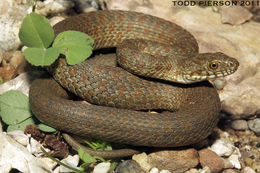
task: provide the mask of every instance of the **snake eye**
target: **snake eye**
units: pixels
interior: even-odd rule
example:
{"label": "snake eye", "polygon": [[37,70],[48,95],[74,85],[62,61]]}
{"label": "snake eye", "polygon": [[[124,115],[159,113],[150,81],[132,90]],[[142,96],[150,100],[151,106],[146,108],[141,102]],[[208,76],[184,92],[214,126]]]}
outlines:
{"label": "snake eye", "polygon": [[209,64],[209,68],[213,70],[216,70],[218,68],[219,64],[218,62],[214,61],[213,61]]}

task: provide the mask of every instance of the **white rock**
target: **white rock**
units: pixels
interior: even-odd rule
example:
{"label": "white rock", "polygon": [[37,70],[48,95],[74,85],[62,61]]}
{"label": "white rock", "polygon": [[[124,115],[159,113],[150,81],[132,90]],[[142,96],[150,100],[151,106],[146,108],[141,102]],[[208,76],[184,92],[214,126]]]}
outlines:
{"label": "white rock", "polygon": [[248,125],[246,120],[234,120],[233,122],[232,120],[231,127],[235,130],[247,130],[248,129]]}
{"label": "white rock", "polygon": [[5,51],[18,48],[20,44],[20,41],[18,37],[18,34],[21,23],[23,19],[27,14],[30,11],[31,7],[24,5],[18,5],[15,1],[11,0],[1,0],[0,3],[0,53],[2,53]]}
{"label": "white rock", "polygon": [[93,0],[78,0],[74,3],[76,3],[76,7],[80,12],[84,12],[87,13],[85,12],[96,11],[99,7],[97,1]]}
{"label": "white rock", "polygon": [[259,133],[260,135],[260,118],[257,118],[253,120],[249,120],[248,123],[249,128],[256,133]]}
{"label": "white rock", "polygon": [[8,164],[1,165],[0,168],[0,173],[9,173],[11,171],[12,167],[12,165],[8,163]]}
{"label": "white rock", "polygon": [[54,169],[56,167],[57,163],[58,162],[56,162],[51,159],[47,157],[40,157],[39,159],[47,165],[48,165],[48,166],[50,169]]}
{"label": "white rock", "polygon": [[168,170],[161,170],[160,173],[172,173]]}
{"label": "white rock", "polygon": [[236,154],[232,154],[228,159],[231,163],[236,169],[241,169],[241,165],[239,161],[239,156]]}
{"label": "white rock", "polygon": [[245,167],[242,171],[242,173],[256,173],[253,169],[249,167]]}
{"label": "white rock", "polygon": [[152,168],[149,173],[159,173],[159,172],[158,168]]}
{"label": "white rock", "polygon": [[18,90],[22,92],[26,95],[28,96],[29,91],[29,87],[33,80],[40,77],[41,76],[45,75],[48,73],[41,71],[37,71],[33,72],[29,72],[20,74],[19,76],[14,79],[4,83],[0,85],[0,94],[1,94],[9,90]]}
{"label": "white rock", "polygon": [[28,145],[26,147],[30,153],[36,156],[40,156],[44,154],[43,153],[41,150],[42,145],[37,141],[33,138],[30,138]]}
{"label": "white rock", "polygon": [[211,171],[209,167],[208,166],[204,166],[206,167],[203,167],[203,169],[201,169],[200,168],[199,173],[211,173]]}
{"label": "white rock", "polygon": [[29,137],[26,135],[25,135],[23,131],[19,130],[15,130],[15,131],[8,132],[7,134],[15,140],[24,146],[27,146],[29,142]]}
{"label": "white rock", "polygon": [[108,173],[110,168],[111,164],[110,162],[104,162],[97,164],[94,168],[93,173]]}
{"label": "white rock", "polygon": [[39,159],[30,154],[26,148],[24,146],[17,142],[9,136],[4,133],[0,133],[0,165],[6,165],[11,164],[13,168],[17,169],[22,172],[26,172],[41,173],[51,172],[51,169],[44,163]]}
{"label": "white rock", "polygon": [[235,148],[232,143],[227,141],[228,140],[223,139],[220,139],[216,140],[212,146],[211,145],[210,149],[215,152],[220,156],[230,156],[233,152]]}
{"label": "white rock", "polygon": [[[62,160],[60,161],[66,164],[71,166],[72,167],[77,168],[75,169],[79,169],[77,166],[79,162],[79,157],[78,155],[74,155],[74,156],[69,155],[69,156]],[[61,166],[60,167],[60,172],[65,172],[63,173],[67,172],[71,172],[71,170],[65,167]]]}
{"label": "white rock", "polygon": [[64,12],[65,11],[69,9],[74,7],[74,2],[70,0],[46,0],[43,2],[37,1],[38,7],[36,10],[36,12],[41,14],[45,16],[49,14],[58,13]]}
{"label": "white rock", "polygon": [[142,169],[146,171],[146,172],[150,172],[149,171],[152,167],[148,162],[148,158],[146,154],[147,153],[142,152],[144,153],[133,155],[132,159],[138,163]]}

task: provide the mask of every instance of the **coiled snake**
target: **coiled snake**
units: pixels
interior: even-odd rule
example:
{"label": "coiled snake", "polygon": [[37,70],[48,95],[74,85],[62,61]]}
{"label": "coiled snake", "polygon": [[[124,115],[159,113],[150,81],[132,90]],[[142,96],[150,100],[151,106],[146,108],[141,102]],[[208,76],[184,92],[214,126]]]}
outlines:
{"label": "coiled snake", "polygon": [[[55,34],[68,30],[77,30],[86,33],[95,39],[94,49],[120,46],[121,52],[118,53],[119,64],[125,68],[132,65],[134,66],[127,71],[118,67],[110,66],[88,60],[78,65],[70,66],[61,57],[49,70],[58,84],[54,80],[46,79],[35,80],[30,89],[30,107],[39,120],[58,129],[81,136],[87,136],[104,139],[109,141],[141,146],[166,147],[174,147],[183,146],[195,143],[206,138],[212,131],[219,119],[220,103],[216,90],[207,82],[198,82],[200,81],[227,75],[236,71],[238,64],[236,60],[221,53],[210,53],[198,54],[198,46],[194,37],[188,32],[175,24],[156,17],[135,12],[113,11],[97,11],[72,17],[60,22],[54,26]],[[60,85],[79,96],[96,105],[89,105],[69,100],[66,92]],[[152,109],[169,110],[160,114],[154,114],[138,110],[150,110]],[[161,78],[165,80],[154,80],[149,77]],[[144,72],[146,77],[139,77]],[[142,54],[136,53],[138,48]],[[135,73],[135,76],[128,71]]]}

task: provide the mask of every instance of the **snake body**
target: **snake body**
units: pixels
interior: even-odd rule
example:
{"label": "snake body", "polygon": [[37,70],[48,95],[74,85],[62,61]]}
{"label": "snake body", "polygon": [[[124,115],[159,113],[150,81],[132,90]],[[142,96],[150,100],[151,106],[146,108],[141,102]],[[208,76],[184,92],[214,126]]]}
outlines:
{"label": "snake body", "polygon": [[[198,46],[194,37],[188,32],[175,24],[156,17],[135,12],[113,11],[100,11],[80,15],[69,18],[55,25],[54,29],[56,34],[66,30],[75,30],[84,32],[94,38],[94,49],[116,47],[128,39],[143,39],[155,42],[150,44],[159,44],[166,45],[159,48],[146,48],[146,42],[139,41],[133,49],[143,49],[144,54],[152,50],[151,56],[156,59],[155,55],[159,54],[162,58],[172,56],[174,60],[162,59],[157,64],[152,60],[145,59],[129,61],[123,57],[120,64],[134,64],[138,67],[135,73],[139,75],[138,69],[142,68],[147,72],[146,76],[161,76],[166,80],[173,80],[174,82],[156,81],[134,75],[119,67],[108,66],[88,60],[78,65],[69,66],[64,59],[60,58],[49,70],[53,76],[64,88],[96,105],[83,104],[76,101],[68,100],[68,95],[60,85],[53,80],[47,79],[42,79],[34,81],[30,89],[30,104],[32,110],[39,120],[56,128],[81,136],[87,136],[104,139],[109,141],[141,146],[166,147],[174,147],[183,146],[195,143],[206,138],[212,131],[219,119],[220,103],[216,90],[207,82],[193,82],[226,75],[235,72],[238,65],[237,61],[221,53],[198,54]],[[134,51],[128,50],[131,46],[122,45],[121,48],[124,53],[116,53],[137,56]],[[154,114],[138,110],[146,110],[159,109],[170,111],[159,114]],[[150,61],[156,70],[150,70],[146,64]],[[175,81],[182,83],[195,83],[187,85],[175,83]],[[166,75],[160,75],[166,72],[171,71]],[[134,68],[128,71],[135,71]],[[166,68],[161,67],[166,65]]]}

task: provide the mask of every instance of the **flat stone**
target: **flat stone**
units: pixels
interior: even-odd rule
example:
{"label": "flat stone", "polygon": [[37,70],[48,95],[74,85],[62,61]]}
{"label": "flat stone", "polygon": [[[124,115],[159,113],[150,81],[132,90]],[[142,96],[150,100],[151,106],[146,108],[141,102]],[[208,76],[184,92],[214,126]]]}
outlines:
{"label": "flat stone", "polygon": [[253,169],[247,166],[248,167],[246,167],[240,172],[245,173],[256,173]]}
{"label": "flat stone", "polygon": [[144,171],[136,161],[132,160],[128,160],[124,161],[118,165],[115,171],[115,173],[146,173],[146,171]]}
{"label": "flat stone", "polygon": [[224,8],[220,11],[221,17],[222,24],[223,23],[228,23],[234,25],[242,24],[243,23],[250,19],[253,15],[245,8],[241,6],[229,6]]}
{"label": "flat stone", "polygon": [[97,164],[94,168],[93,173],[108,173],[110,168],[111,164],[110,162],[104,162]]}
{"label": "flat stone", "polygon": [[221,138],[221,139],[216,140],[212,146],[211,145],[210,149],[215,152],[220,156],[230,156],[233,152],[235,147],[234,147],[232,143],[227,141],[227,140]]}
{"label": "flat stone", "polygon": [[223,170],[224,164],[221,157],[217,155],[214,151],[207,149],[203,149],[199,151],[200,161],[201,166],[203,167],[208,166],[210,169],[212,173],[217,173]]}
{"label": "flat stone", "polygon": [[138,154],[133,155],[132,159],[138,163],[143,170],[147,172],[151,170],[152,167],[153,166],[148,163],[148,158],[147,154],[143,152],[144,153]]}
{"label": "flat stone", "polygon": [[260,118],[257,118],[253,120],[249,120],[248,123],[249,128],[253,131],[258,134],[260,134]]}
{"label": "flat stone", "polygon": [[248,125],[246,120],[236,120],[232,121],[231,127],[235,130],[247,130],[248,129]]}
{"label": "flat stone", "polygon": [[148,155],[148,163],[154,167],[155,167],[161,170],[165,169],[168,170],[173,173],[179,172],[183,172],[189,169],[194,167],[199,163],[198,154],[196,150],[194,149],[188,149],[184,150],[179,150],[159,151]]}

